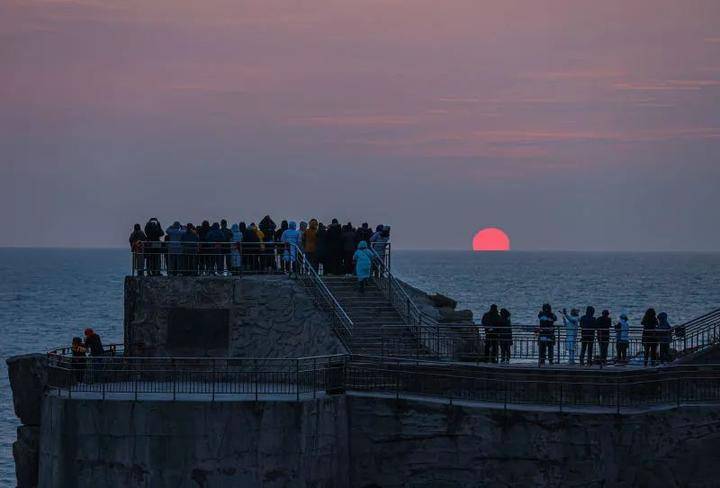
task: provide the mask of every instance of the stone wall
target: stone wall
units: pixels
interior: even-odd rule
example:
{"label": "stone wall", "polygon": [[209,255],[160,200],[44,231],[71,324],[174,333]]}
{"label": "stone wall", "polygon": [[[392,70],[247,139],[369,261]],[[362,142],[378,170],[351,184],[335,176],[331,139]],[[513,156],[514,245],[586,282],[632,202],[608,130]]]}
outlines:
{"label": "stone wall", "polygon": [[476,486],[548,487],[586,486],[593,487],[716,487],[716,467],[720,457],[720,413],[716,407],[689,407],[618,416],[610,413],[560,413],[556,411],[495,409],[349,394],[300,403],[286,402],[150,402],[68,400],[50,396],[44,403],[40,457],[40,486],[111,486],[196,487],[253,486],[453,487]]}
{"label": "stone wall", "polygon": [[716,407],[694,407],[618,416],[611,414],[573,414],[545,411],[510,411],[454,406],[425,402],[349,397],[348,406],[351,416],[351,485],[357,487],[444,487],[467,486],[563,487],[573,486],[594,487],[717,487],[717,467],[720,457],[720,413]]}
{"label": "stone wall", "polygon": [[13,444],[13,456],[15,463],[17,483],[18,488],[31,488],[37,486],[38,480],[38,456],[41,416],[41,408],[47,383],[47,356],[43,354],[28,354],[7,358],[8,372],[11,388],[13,392],[13,402],[16,415],[23,424],[17,430],[17,440]]}
{"label": "stone wall", "polygon": [[127,277],[125,283],[125,334],[126,346],[133,355],[167,356],[178,354],[168,348],[168,331],[169,317],[173,310],[227,310],[229,342],[225,348],[213,349],[198,347],[188,353],[195,356],[274,357],[295,357],[346,353],[345,348],[333,332],[329,315],[315,304],[312,297],[299,281],[283,276],[248,276],[236,278],[217,277]]}
{"label": "stone wall", "polygon": [[76,488],[119,487],[186,488],[211,487],[336,487],[348,485],[348,450],[345,396],[337,396],[311,402],[224,402],[182,401],[177,402],[69,400],[50,395],[44,402],[40,458],[40,487],[72,486]]}

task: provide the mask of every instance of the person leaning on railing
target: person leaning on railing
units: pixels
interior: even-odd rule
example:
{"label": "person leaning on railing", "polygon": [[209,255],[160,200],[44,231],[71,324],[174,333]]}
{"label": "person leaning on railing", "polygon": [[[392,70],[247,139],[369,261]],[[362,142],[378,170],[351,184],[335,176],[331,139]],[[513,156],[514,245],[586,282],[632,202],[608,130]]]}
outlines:
{"label": "person leaning on railing", "polygon": [[86,356],[87,348],[84,346],[80,337],[73,337],[71,349],[72,357],[72,368],[74,371],[75,378],[77,382],[83,382],[86,365]]}
{"label": "person leaning on railing", "polygon": [[652,366],[656,365],[657,357],[657,331],[658,321],[656,313],[653,308],[649,308],[646,312],[642,320],[641,325],[643,326],[642,341],[644,348],[644,365],[647,366],[649,361]]}
{"label": "person leaning on railing", "polygon": [[623,364],[627,363],[627,353],[629,345],[629,321],[626,313],[620,314],[619,322],[615,325],[616,335],[616,359],[619,364]]}

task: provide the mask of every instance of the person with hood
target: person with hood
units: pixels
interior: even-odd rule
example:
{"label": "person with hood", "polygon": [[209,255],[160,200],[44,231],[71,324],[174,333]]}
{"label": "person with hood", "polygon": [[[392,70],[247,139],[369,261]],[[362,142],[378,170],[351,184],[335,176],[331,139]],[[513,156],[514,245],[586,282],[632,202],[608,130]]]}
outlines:
{"label": "person with hood", "polygon": [[160,240],[165,234],[158,219],[153,216],[146,224],[144,230],[148,242],[147,246],[150,249],[145,249],[145,254],[148,265],[149,275],[160,275],[161,263],[161,245]]}
{"label": "person with hood", "polygon": [[281,231],[278,231],[277,226],[273,219],[267,214],[259,223],[258,228],[263,235],[262,241],[264,244],[261,250],[261,255],[260,259],[262,271],[268,272],[275,271],[277,268],[276,255],[275,257],[276,247],[273,243],[279,239],[282,231],[287,228],[287,222],[283,221],[281,225]]}
{"label": "person with hood", "polygon": [[[316,235],[316,255],[317,269],[318,273],[328,275],[328,262],[327,229],[323,223],[319,223]],[[320,265],[322,265],[322,270],[320,270]]]}
{"label": "person with hood", "polygon": [[539,366],[545,365],[546,357],[551,365],[554,363],[554,354],[553,354],[555,339],[555,324],[557,317],[552,311],[550,304],[545,303],[538,315],[539,326],[538,331]]}
{"label": "person with hood", "polygon": [[232,252],[233,235],[232,230],[228,228],[228,223],[226,219],[221,219],[220,225],[221,231],[224,236],[222,247],[222,254],[224,254],[224,270],[230,271],[232,267]]}
{"label": "person with hood", "polygon": [[509,364],[510,360],[512,340],[512,333],[511,314],[507,309],[503,308],[500,311],[500,317],[498,323],[497,332],[500,349],[500,363]]}
{"label": "person with hood", "polygon": [[140,224],[136,223],[132,232],[129,238],[130,247],[133,254],[133,264],[138,276],[143,276],[145,271],[144,262],[143,249],[144,243],[148,239],[142,230]]}
{"label": "person with hood", "polygon": [[368,248],[367,242],[361,240],[353,256],[353,260],[355,264],[355,272],[358,282],[358,290],[360,294],[364,294],[366,283],[370,276],[372,266],[373,256],[372,252]]}
{"label": "person with hood", "polygon": [[588,305],[585,315],[580,319],[581,341],[580,364],[583,365],[586,352],[587,352],[587,366],[592,366],[593,360],[593,348],[595,335],[596,319],[594,315],[595,311],[594,307]]}
{"label": "person with hood", "polygon": [[351,223],[349,221],[343,228],[342,236],[343,256],[343,272],[347,275],[352,275],[354,272],[353,258],[357,246],[355,239],[356,232]]}
{"label": "person with hood", "polygon": [[384,263],[385,262],[386,250],[389,239],[389,227],[382,225],[378,225],[375,232],[370,239],[370,244],[375,253],[379,256],[380,260]]}
{"label": "person with hood", "polygon": [[329,274],[339,275],[343,274],[341,263],[342,263],[342,252],[343,248],[342,241],[342,229],[337,219],[332,219],[332,223],[328,226],[326,236],[327,254],[326,261]]}
{"label": "person with hood", "polygon": [[482,316],[481,325],[484,329],[485,334],[484,355],[486,361],[488,362],[497,363],[498,357],[498,327],[501,318],[498,311],[498,307],[496,304],[492,304],[487,312]]}
{"label": "person with hood", "polygon": [[629,345],[629,323],[627,315],[624,313],[619,316],[619,322],[615,325],[616,335],[616,360],[619,364],[623,364],[627,363],[627,353]]}
{"label": "person with hood", "polygon": [[608,310],[603,310],[601,316],[596,319],[596,333],[600,351],[600,363],[602,367],[607,364],[608,351],[610,338],[610,330],[612,326],[612,320]]}
{"label": "person with hood", "polygon": [[310,219],[308,229],[303,234],[303,246],[305,255],[311,265],[315,271],[318,271],[317,246],[318,220],[314,218]]}
{"label": "person with hood", "polygon": [[657,327],[657,335],[659,347],[659,359],[662,364],[671,361],[670,348],[672,340],[672,327],[669,322],[667,313],[662,312],[657,315],[658,324]]}
{"label": "person with hood", "polygon": [[655,366],[657,359],[657,349],[658,345],[657,340],[657,334],[658,320],[656,312],[653,308],[650,308],[646,311],[641,323],[643,327],[642,340],[644,351],[644,366],[648,366],[648,361],[653,366]]}
{"label": "person with hood", "polygon": [[242,259],[241,250],[243,235],[238,224],[232,224],[231,229],[232,236],[230,241],[231,245],[230,258],[231,258],[230,265],[231,275],[239,275],[242,267]]}
{"label": "person with hood", "polygon": [[183,251],[183,258],[182,271],[183,275],[191,275],[193,276],[198,274],[198,264],[199,238],[196,229],[192,223],[188,223],[185,227],[185,231],[181,237],[181,243]]}
{"label": "person with hood", "polygon": [[288,229],[284,231],[280,238],[280,242],[285,243],[285,247],[283,254],[284,267],[286,271],[291,273],[298,270],[295,269],[297,253],[301,240],[301,233],[296,229],[297,225],[295,221],[290,221],[288,225]]}
{"label": "person with hood", "polygon": [[179,222],[175,221],[171,226],[166,229],[167,255],[167,274],[173,276],[178,275],[181,267],[182,246],[181,239],[185,231]]}
{"label": "person with hood", "polygon": [[222,243],[224,242],[225,236],[218,223],[214,222],[206,236],[207,242],[209,247],[210,255],[209,268],[208,272],[217,275],[223,274],[224,270],[224,256],[222,252]]}
{"label": "person with hood", "polygon": [[563,309],[562,312],[563,323],[565,328],[565,344],[568,357],[568,363],[571,365],[575,365],[577,339],[577,335],[580,319],[579,314],[579,310],[575,308],[573,308],[568,315],[567,309]]}
{"label": "person with hood", "polygon": [[256,272],[260,270],[260,252],[262,244],[261,243],[264,236],[261,233],[253,221],[247,228],[243,236],[243,253],[242,253],[245,269],[249,271]]}

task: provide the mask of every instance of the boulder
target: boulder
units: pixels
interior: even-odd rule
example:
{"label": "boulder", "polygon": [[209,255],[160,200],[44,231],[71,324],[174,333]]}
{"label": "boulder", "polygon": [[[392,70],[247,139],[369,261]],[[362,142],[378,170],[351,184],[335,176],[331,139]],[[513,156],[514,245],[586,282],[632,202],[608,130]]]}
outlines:
{"label": "boulder", "polygon": [[469,323],[473,321],[473,312],[470,310],[455,310],[448,307],[444,307],[439,309],[440,316],[438,321],[441,323]]}
{"label": "boulder", "polygon": [[41,421],[41,403],[47,383],[47,356],[43,354],[28,354],[10,357],[6,360],[10,384],[12,389],[15,414],[24,425],[37,426]]}
{"label": "boulder", "polygon": [[17,441],[13,443],[12,449],[15,462],[15,466],[17,482],[17,488],[34,488],[38,486],[39,453],[39,444],[40,426],[20,426],[17,430]]}
{"label": "boulder", "polygon": [[436,308],[449,308],[454,310],[457,306],[457,302],[454,300],[444,295],[437,293],[432,295],[428,295],[428,297],[433,303]]}

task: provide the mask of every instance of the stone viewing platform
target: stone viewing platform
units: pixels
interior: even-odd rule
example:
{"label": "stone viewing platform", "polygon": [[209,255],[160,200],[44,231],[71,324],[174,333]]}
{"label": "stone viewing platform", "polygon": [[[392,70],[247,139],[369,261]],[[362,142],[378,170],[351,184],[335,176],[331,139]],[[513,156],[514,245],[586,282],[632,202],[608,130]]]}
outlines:
{"label": "stone viewing platform", "polygon": [[[272,271],[216,274],[185,273],[138,276],[137,269],[124,280],[124,343],[110,346],[103,356],[74,356],[69,347],[7,360],[16,413],[22,423],[14,449],[19,486],[227,487],[244,486],[370,487],[507,485],[512,486],[637,486],[712,486],[697,480],[711,480],[720,434],[720,361],[717,342],[720,310],[684,324],[686,335],[672,343],[676,360],[661,367],[628,366],[584,368],[559,365],[537,368],[537,339],[532,328],[519,325],[513,329],[513,363],[504,366],[485,362],[483,330],[451,298],[427,294],[392,276],[389,254],[377,257],[375,274],[361,295],[353,277],[321,275],[298,247],[290,266]],[[639,353],[637,330],[631,341],[630,355]],[[563,363],[568,351],[557,347],[557,363]],[[557,328],[558,342],[562,343],[564,330]]]}

